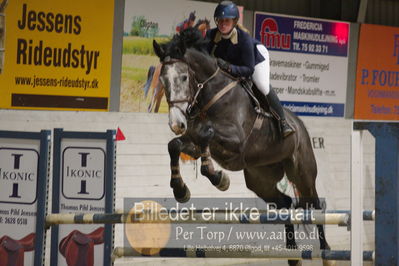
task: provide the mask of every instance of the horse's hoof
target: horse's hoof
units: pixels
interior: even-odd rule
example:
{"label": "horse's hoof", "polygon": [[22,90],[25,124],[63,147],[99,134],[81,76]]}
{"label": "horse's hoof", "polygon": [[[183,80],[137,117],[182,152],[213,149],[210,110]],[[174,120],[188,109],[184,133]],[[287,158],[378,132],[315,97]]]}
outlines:
{"label": "horse's hoof", "polygon": [[173,191],[175,199],[180,203],[185,203],[189,201],[191,197],[191,195],[190,191],[186,185],[185,183],[184,186],[180,191],[178,191],[174,189]]}
{"label": "horse's hoof", "polygon": [[228,175],[223,171],[221,171],[221,177],[220,182],[216,187],[221,191],[225,191],[229,188],[230,184],[230,180]]}
{"label": "horse's hoof", "polygon": [[336,261],[334,260],[323,260],[323,266],[336,266]]}
{"label": "horse's hoof", "polygon": [[288,260],[288,265],[291,266],[301,266],[302,264],[302,260]]}

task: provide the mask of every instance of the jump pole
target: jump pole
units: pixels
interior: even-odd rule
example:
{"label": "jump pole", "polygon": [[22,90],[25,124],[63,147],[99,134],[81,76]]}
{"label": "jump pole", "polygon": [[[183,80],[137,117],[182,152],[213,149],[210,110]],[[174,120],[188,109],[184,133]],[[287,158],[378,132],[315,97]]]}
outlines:
{"label": "jump pole", "polygon": [[[202,258],[258,258],[281,259],[306,260],[320,259],[327,260],[336,260],[345,261],[350,260],[351,252],[348,250],[333,250],[305,251],[284,249],[280,250],[261,251],[251,250],[224,250],[196,249],[170,248],[162,248],[158,254],[150,257],[179,257]],[[121,247],[114,248],[113,259],[124,257],[148,257],[131,248]],[[365,261],[374,261],[374,251],[364,251],[362,258]],[[141,248],[140,248],[140,250],[146,250]]]}
{"label": "jump pole", "polygon": [[[188,213],[187,219],[183,219],[173,220],[172,213],[166,214],[166,219],[148,220],[150,222],[165,223],[188,224],[326,224],[346,226],[350,224],[350,216],[347,211],[340,211],[323,213],[319,211],[306,211],[296,212],[298,216],[295,217],[288,215],[284,212],[277,210],[276,212],[270,213],[261,213],[257,219],[251,220],[248,213],[241,213],[237,215],[239,219],[226,219],[226,213],[215,213],[215,219],[204,219],[201,212]],[[109,214],[99,213],[87,213],[81,214],[65,213],[47,215],[46,220],[46,227],[59,224],[114,224],[137,223],[145,223],[142,214],[116,213]],[[370,220],[374,219],[374,211],[365,211],[362,216],[366,220]],[[153,213],[155,216],[159,213]]]}

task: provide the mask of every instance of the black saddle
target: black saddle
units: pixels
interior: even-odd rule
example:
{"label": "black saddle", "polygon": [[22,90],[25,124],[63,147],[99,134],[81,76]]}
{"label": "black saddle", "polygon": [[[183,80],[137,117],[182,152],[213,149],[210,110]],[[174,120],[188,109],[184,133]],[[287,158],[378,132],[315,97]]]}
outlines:
{"label": "black saddle", "polygon": [[241,78],[240,83],[245,90],[248,94],[254,106],[254,108],[257,113],[266,117],[272,117],[272,113],[271,112],[269,103],[267,102],[267,98],[263,96],[263,95],[259,90],[254,82],[250,79],[242,79]]}

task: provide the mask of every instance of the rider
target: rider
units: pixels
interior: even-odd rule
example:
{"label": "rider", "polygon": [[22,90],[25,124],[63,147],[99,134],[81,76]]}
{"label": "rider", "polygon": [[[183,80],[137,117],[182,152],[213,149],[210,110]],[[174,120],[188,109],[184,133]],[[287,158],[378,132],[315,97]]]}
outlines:
{"label": "rider", "polygon": [[207,32],[207,37],[210,41],[208,46],[208,50],[211,55],[216,57],[219,67],[233,76],[238,77],[251,78],[259,90],[266,98],[272,110],[276,112],[280,120],[281,130],[285,137],[295,132],[286,121],[284,111],[276,93],[270,87],[269,77],[270,75],[268,49],[258,41],[254,39],[246,32],[237,25],[239,17],[239,12],[237,7],[232,1],[223,1],[215,8],[214,17],[217,28],[212,29]]}
{"label": "rider", "polygon": [[194,23],[196,18],[195,11],[194,11],[189,14],[189,18],[188,18],[181,22],[176,26],[176,32],[178,33],[184,30],[185,29],[189,28],[194,26]]}

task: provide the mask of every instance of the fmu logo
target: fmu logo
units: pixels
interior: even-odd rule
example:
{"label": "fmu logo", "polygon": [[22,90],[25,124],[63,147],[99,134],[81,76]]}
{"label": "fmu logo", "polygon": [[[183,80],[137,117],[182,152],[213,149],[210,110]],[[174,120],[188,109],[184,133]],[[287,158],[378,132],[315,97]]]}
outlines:
{"label": "fmu logo", "polygon": [[260,34],[261,42],[268,48],[272,48],[288,50],[291,48],[291,34],[280,33],[279,30],[278,24],[276,20],[272,18],[268,18],[264,19],[261,25],[261,30]]}
{"label": "fmu logo", "polygon": [[397,58],[397,60],[396,64],[399,64],[399,34],[395,34],[394,37],[394,51],[393,56]]}

